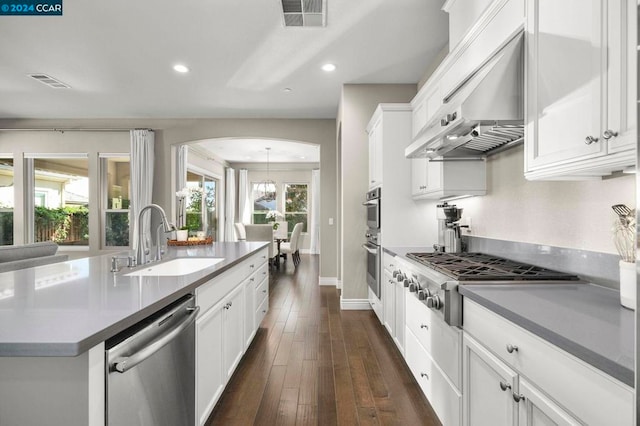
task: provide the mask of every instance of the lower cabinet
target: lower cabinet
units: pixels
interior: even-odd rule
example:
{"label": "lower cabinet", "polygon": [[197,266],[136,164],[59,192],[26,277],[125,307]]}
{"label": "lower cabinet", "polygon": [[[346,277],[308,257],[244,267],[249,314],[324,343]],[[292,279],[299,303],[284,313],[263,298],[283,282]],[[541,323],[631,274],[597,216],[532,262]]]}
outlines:
{"label": "lower cabinet", "polygon": [[261,293],[265,284],[268,288],[268,274],[268,267],[266,263],[266,254],[261,251],[244,262],[196,289],[196,300],[201,309],[196,322],[196,418],[199,425],[204,425],[232,374],[238,365],[246,349],[255,335],[257,329],[268,308],[268,292]]}
{"label": "lower cabinet", "polygon": [[475,426],[526,425],[531,426],[546,425],[578,425],[582,424],[556,404],[541,391],[492,354],[479,343],[466,334],[463,339],[463,386],[465,390],[463,397],[463,417],[465,426]]}
{"label": "lower cabinet", "polygon": [[396,331],[395,318],[395,284],[390,273],[386,270],[384,270],[384,274],[381,285],[383,312],[384,312],[383,317],[384,319],[383,324],[392,338],[395,338]]}
{"label": "lower cabinet", "polygon": [[464,425],[576,425],[580,424],[599,425],[622,425],[633,424],[634,393],[633,389],[563,350],[555,346],[469,299],[465,298],[463,302],[464,322],[463,355]]}

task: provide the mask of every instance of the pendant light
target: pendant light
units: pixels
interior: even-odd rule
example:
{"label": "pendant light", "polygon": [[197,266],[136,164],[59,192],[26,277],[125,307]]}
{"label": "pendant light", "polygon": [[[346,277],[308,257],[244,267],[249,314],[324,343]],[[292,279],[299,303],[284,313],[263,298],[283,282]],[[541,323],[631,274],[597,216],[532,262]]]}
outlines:
{"label": "pendant light", "polygon": [[275,181],[269,179],[269,165],[270,167],[269,155],[271,148],[266,146],[267,156],[267,175],[266,180],[262,182],[263,192],[263,199],[266,201],[272,201],[276,199],[276,185]]}

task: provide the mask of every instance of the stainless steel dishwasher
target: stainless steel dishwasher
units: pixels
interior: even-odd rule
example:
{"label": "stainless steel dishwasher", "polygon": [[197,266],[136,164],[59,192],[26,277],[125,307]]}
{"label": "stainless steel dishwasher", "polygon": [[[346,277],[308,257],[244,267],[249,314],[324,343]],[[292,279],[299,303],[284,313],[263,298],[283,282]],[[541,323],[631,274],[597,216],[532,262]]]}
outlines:
{"label": "stainless steel dishwasher", "polygon": [[193,426],[195,422],[195,320],[199,307],[195,307],[195,297],[189,295],[106,341],[106,413],[108,425],[122,426],[177,426],[184,425]]}

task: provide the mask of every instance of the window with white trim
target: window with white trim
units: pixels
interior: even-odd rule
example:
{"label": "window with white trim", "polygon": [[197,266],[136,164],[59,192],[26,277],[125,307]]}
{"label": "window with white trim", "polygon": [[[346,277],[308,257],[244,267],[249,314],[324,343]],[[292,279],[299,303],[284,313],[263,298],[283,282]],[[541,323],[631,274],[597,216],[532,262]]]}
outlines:
{"label": "window with white trim", "polygon": [[114,247],[128,247],[130,243],[130,170],[130,156],[126,154],[100,154],[101,182],[101,204],[102,244],[103,248]]}

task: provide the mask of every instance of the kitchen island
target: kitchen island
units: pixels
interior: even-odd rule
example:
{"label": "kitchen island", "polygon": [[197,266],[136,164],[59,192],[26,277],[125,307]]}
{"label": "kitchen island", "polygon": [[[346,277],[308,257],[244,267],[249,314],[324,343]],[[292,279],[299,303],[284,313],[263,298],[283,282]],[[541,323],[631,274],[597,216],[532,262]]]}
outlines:
{"label": "kitchen island", "polygon": [[195,294],[198,303],[198,288],[207,284],[209,294],[224,285],[225,290],[239,287],[243,282],[220,284],[220,277],[243,280],[245,271],[249,271],[247,263],[266,264],[266,242],[243,242],[169,248],[162,262],[183,258],[218,258],[225,259],[212,266],[180,276],[132,276],[128,274],[151,266],[125,267],[118,272],[111,272],[112,255],[92,257],[0,274],[0,425],[31,424],[104,425],[105,389],[104,341],[144,319],[187,294]]}

